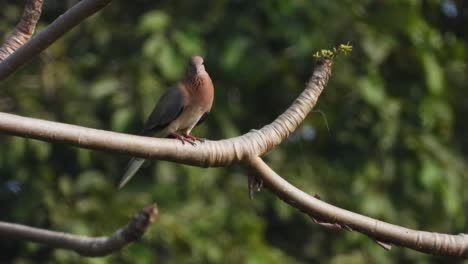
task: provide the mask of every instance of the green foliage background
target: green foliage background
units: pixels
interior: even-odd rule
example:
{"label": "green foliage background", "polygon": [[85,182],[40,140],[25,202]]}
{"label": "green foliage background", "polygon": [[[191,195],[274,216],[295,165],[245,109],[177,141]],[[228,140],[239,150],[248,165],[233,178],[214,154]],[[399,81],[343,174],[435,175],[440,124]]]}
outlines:
{"label": "green foliage background", "polygon": [[[283,0],[140,1],[115,1],[62,38],[0,85],[0,110],[38,118],[127,133],[135,133],[165,88],[181,76],[186,59],[195,54],[203,55],[216,88],[215,104],[209,119],[193,133],[213,140],[236,136],[269,123],[288,106],[301,91],[313,68],[312,53],[349,41],[354,47],[353,53],[336,61],[332,77],[316,108],[324,112],[330,127],[329,132],[320,114],[312,113],[296,134],[265,157],[268,163],[284,177],[310,194],[317,194],[332,204],[386,221],[412,228],[457,234],[468,231],[466,212],[468,205],[467,179],[468,131],[467,119],[468,1],[432,0],[371,1]],[[241,167],[203,169],[160,161],[144,168],[125,189],[117,192],[116,187],[129,157],[2,135],[0,141],[0,220],[87,235],[107,235],[122,225],[139,209],[153,202],[159,203],[160,217],[141,241],[105,258],[82,258],[72,252],[54,249],[31,243],[0,240],[0,263],[361,263],[443,263],[443,259],[396,247],[387,253],[366,236],[350,232],[334,233],[313,224],[309,218],[282,202],[266,190],[256,195],[253,201],[248,199],[245,172]],[[0,32],[3,36],[16,24],[22,11],[24,1],[1,1]],[[77,1],[46,0],[39,31]]]}

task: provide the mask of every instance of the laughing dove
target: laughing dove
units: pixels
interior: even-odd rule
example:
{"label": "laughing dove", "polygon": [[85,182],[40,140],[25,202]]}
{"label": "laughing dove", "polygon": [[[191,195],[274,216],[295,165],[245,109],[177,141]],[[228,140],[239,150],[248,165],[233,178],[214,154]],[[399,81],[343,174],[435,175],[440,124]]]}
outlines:
{"label": "laughing dove", "polygon": [[[199,56],[194,56],[189,60],[186,73],[184,79],[167,90],[162,96],[156,106],[147,119],[141,135],[148,136],[154,135],[158,137],[165,137],[172,136],[179,139],[184,145],[186,141],[195,146],[195,140],[204,141],[189,134],[191,130],[203,120],[210,111],[212,106],[214,94],[214,87],[209,75],[206,71],[203,62],[203,58]],[[125,173],[118,187],[122,188],[135,174],[145,161],[143,158],[137,158],[135,157],[130,160]]]}

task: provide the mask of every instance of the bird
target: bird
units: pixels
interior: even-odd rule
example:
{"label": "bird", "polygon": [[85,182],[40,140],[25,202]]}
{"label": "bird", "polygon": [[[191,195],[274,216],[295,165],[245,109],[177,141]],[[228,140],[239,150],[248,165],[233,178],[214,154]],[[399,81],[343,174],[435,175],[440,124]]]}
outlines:
{"label": "bird", "polygon": [[[214,88],[213,83],[208,73],[205,68],[203,58],[197,55],[190,58],[187,65],[184,78],[166,90],[147,119],[140,134],[144,136],[169,137],[173,137],[179,140],[184,144],[187,142],[195,146],[197,140],[204,143],[204,139],[189,135],[192,129],[203,121],[210,112],[212,107],[214,96]],[[119,190],[133,177],[146,160],[142,158],[133,157],[129,162],[127,166],[126,171],[119,184]]]}

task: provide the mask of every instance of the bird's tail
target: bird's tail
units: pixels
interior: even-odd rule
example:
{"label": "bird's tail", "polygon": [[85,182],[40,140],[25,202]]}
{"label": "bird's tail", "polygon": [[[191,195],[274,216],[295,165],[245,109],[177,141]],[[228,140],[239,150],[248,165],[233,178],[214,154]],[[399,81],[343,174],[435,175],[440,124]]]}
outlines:
{"label": "bird's tail", "polygon": [[126,171],[119,184],[119,189],[123,188],[123,187],[135,174],[143,164],[145,161],[146,160],[141,158],[137,158],[133,157],[129,162],[127,166]]}

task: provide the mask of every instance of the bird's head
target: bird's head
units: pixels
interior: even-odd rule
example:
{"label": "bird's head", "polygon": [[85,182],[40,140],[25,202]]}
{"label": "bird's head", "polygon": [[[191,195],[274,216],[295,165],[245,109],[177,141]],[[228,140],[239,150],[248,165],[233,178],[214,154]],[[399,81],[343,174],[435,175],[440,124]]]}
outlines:
{"label": "bird's head", "polygon": [[190,76],[191,76],[203,73],[205,72],[205,68],[203,63],[204,61],[202,57],[200,56],[193,56],[189,61],[187,70],[187,74]]}

